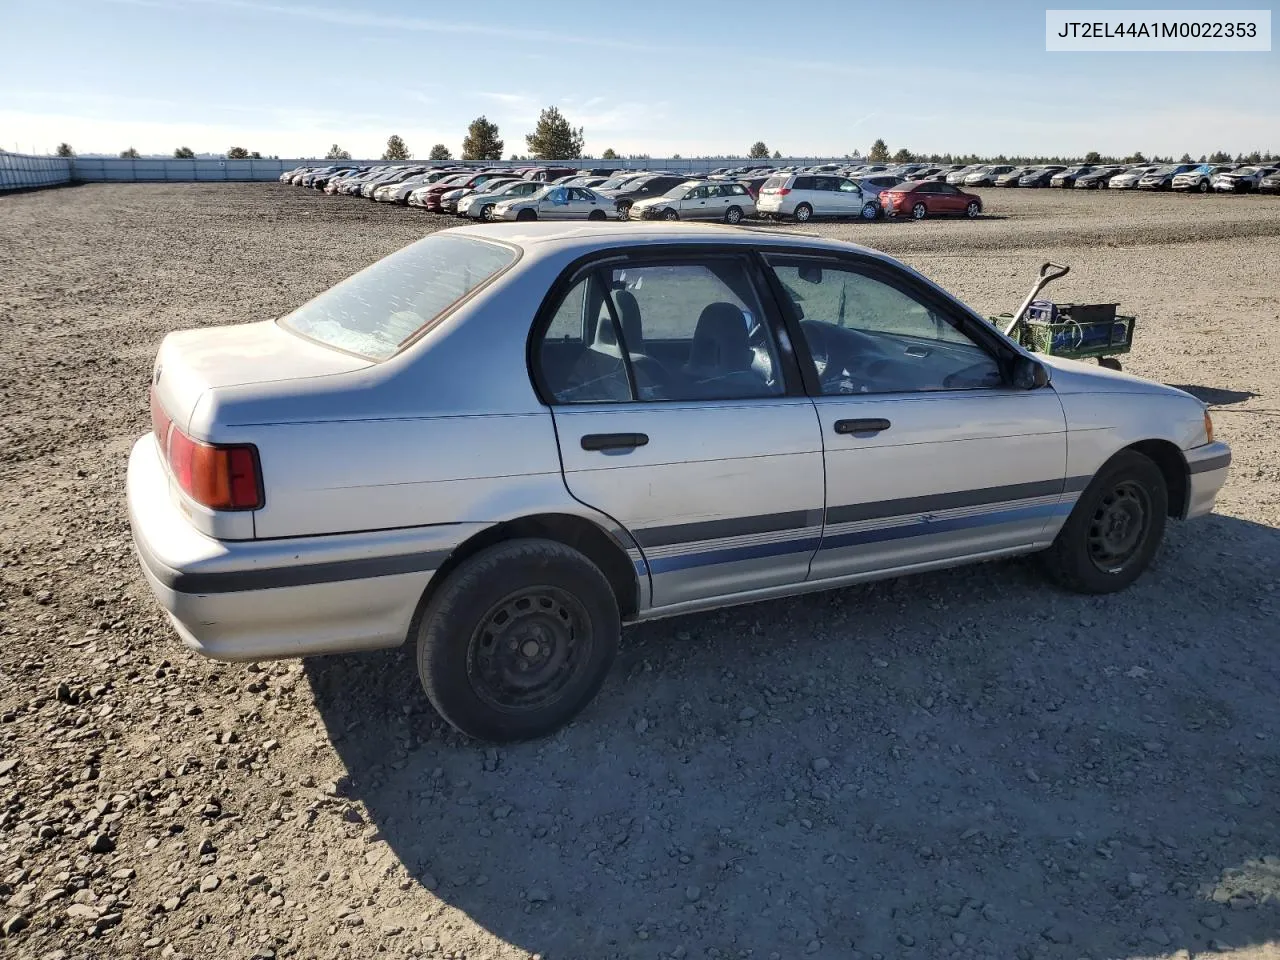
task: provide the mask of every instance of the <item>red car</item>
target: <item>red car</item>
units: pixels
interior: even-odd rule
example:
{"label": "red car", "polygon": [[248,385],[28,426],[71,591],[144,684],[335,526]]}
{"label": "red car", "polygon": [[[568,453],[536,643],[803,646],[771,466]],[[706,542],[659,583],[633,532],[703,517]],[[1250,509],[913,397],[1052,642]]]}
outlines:
{"label": "red car", "polygon": [[977,195],[966,193],[945,182],[927,181],[907,181],[880,193],[880,201],[886,217],[909,216],[918,220],[930,215],[963,215],[973,219],[982,213],[982,200]]}
{"label": "red car", "polygon": [[436,182],[426,193],[421,205],[429,211],[442,212],[441,197],[445,192],[461,188],[473,188],[498,175],[490,173],[477,173],[472,175],[464,174],[444,178]]}

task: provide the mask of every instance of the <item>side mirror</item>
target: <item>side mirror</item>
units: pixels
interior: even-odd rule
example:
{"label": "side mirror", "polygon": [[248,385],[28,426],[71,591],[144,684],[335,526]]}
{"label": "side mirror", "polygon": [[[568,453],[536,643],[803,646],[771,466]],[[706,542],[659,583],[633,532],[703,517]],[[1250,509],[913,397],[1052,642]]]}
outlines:
{"label": "side mirror", "polygon": [[1013,385],[1016,389],[1031,390],[1042,388],[1048,385],[1051,380],[1050,371],[1045,365],[1034,359],[1026,357],[1019,357],[1015,362],[1013,372]]}

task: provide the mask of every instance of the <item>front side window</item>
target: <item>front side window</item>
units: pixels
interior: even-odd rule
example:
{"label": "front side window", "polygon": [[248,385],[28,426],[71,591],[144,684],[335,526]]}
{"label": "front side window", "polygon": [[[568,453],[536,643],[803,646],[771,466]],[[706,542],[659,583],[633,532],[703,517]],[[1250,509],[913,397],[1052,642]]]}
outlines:
{"label": "front side window", "polygon": [[1000,368],[993,357],[969,336],[948,316],[882,279],[851,267],[798,258],[768,257],[773,270],[801,318],[801,325],[824,395],[937,391],[941,390],[993,388],[1003,384]]}
{"label": "front side window", "polygon": [[709,258],[696,261],[600,266],[581,279],[558,306],[538,350],[542,386],[556,403],[740,399],[775,396],[786,392],[777,347],[744,264],[736,258]]}
{"label": "front side window", "polygon": [[513,247],[473,238],[441,235],[431,235],[381,260],[331,288],[279,320],[282,326],[322,344],[381,361],[395,354],[409,340],[436,321],[463,297],[510,266],[519,256]]}

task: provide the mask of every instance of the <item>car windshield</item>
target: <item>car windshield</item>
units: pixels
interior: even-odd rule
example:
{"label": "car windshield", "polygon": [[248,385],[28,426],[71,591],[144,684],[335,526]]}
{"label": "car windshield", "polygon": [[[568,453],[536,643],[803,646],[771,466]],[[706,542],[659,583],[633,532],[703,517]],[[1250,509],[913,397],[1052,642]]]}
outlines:
{"label": "car windshield", "polygon": [[1251,175],[1257,172],[1258,168],[1250,166],[1237,169],[1233,173],[1240,175]]}
{"label": "car windshield", "polygon": [[326,291],[278,321],[281,325],[319,343],[380,361],[394,355],[402,345],[441,316],[461,298],[511,265],[517,258],[516,251],[508,246],[467,237],[431,235],[383,259]]}
{"label": "car windshield", "polygon": [[665,197],[675,199],[683,199],[687,193],[691,191],[693,187],[687,184],[681,184],[671,188],[662,195]]}
{"label": "car windshield", "polygon": [[1179,166],[1162,166],[1151,172],[1156,175],[1163,175],[1174,174],[1180,171]]}
{"label": "car windshield", "polygon": [[652,178],[640,178],[626,183],[621,187],[621,192],[629,192],[637,190],[649,182]]}
{"label": "car windshield", "polygon": [[614,177],[606,180],[598,185],[596,189],[605,190],[615,189],[623,183],[626,178],[622,177]]}

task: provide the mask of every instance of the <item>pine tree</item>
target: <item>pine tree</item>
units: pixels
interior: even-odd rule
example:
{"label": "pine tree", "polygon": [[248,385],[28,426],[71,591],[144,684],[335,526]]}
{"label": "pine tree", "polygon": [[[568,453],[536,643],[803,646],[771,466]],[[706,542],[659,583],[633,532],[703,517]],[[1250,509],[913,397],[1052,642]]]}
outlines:
{"label": "pine tree", "polygon": [[498,139],[499,130],[498,125],[487,120],[485,116],[481,115],[472,121],[462,142],[462,160],[501,160],[505,141]]}
{"label": "pine tree", "polygon": [[754,159],[765,159],[769,158],[770,154],[768,147],[763,141],[756,141],[750,148],[747,158]]}
{"label": "pine tree", "polygon": [[432,147],[427,158],[433,161],[446,161],[452,159],[451,153],[445,144],[439,143]]}
{"label": "pine tree", "polygon": [[351,156],[349,152],[341,147],[335,142],[330,148],[324,159],[329,160],[352,160]]}
{"label": "pine tree", "polygon": [[883,139],[877,139],[872,146],[868,154],[867,159],[873,163],[884,163],[889,160],[889,153],[888,148]]}
{"label": "pine tree", "polygon": [[404,141],[399,135],[394,134],[389,137],[387,143],[387,147],[382,156],[382,160],[387,161],[401,161],[410,159],[410,153],[408,148]]}
{"label": "pine tree", "polygon": [[582,127],[574,129],[554,105],[541,111],[534,133],[526,135],[527,147],[532,157],[539,160],[574,159],[581,157],[584,144]]}

